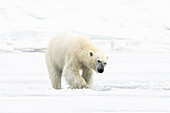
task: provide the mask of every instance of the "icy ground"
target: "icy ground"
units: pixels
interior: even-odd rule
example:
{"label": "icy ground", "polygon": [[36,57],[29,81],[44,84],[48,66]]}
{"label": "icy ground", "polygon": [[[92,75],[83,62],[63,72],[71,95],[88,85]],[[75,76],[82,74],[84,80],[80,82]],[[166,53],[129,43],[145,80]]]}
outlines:
{"label": "icy ground", "polygon": [[95,74],[95,81],[94,88],[91,90],[84,89],[80,90],[73,90],[69,89],[63,78],[63,85],[62,83],[63,90],[58,91],[51,88],[50,82],[48,76],[45,63],[45,53],[0,53],[0,113],[68,113],[169,113],[170,111],[170,52],[142,52],[122,51],[120,52],[104,52],[109,55],[109,62],[106,69],[104,74]]}
{"label": "icy ground", "polygon": [[[80,113],[160,113],[170,113],[170,28],[170,6],[169,8],[170,0],[85,0],[84,1],[76,0],[0,0],[0,113]],[[52,89],[50,83],[46,69],[44,52],[50,39],[57,35],[64,30],[68,30],[87,35],[103,50],[109,55],[109,62],[104,74],[95,74],[95,81],[93,89],[73,90],[69,89],[63,78],[63,90],[59,91]],[[107,52],[111,49],[112,47],[112,52]],[[24,53],[26,52],[33,52],[31,53]]]}
{"label": "icy ground", "polygon": [[27,51],[33,51],[34,49],[43,50],[47,45],[48,41],[62,31],[67,30],[86,34],[94,38],[106,38],[110,40],[113,38],[114,40],[115,49],[145,50],[160,51],[170,51],[170,13],[169,15],[170,7],[169,8],[170,0],[105,0],[87,0],[83,1],[77,0],[60,0],[62,1],[54,0],[0,0],[0,51],[12,52],[16,50]]}

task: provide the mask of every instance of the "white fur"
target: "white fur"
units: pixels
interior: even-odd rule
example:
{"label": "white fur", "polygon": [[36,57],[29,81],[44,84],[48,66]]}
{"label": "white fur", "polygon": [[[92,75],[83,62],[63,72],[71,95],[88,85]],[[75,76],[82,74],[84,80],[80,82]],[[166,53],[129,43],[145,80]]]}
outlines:
{"label": "white fur", "polygon": [[[76,35],[76,34],[70,32],[68,33],[63,33],[56,37],[52,39],[47,48],[46,55],[46,61],[48,70],[52,85],[53,88],[57,89],[61,89],[61,76],[63,75],[68,83],[71,87],[73,89],[78,88],[92,88],[93,84],[93,74],[92,69],[96,71],[96,59],[100,58],[101,59],[105,59],[105,58],[102,52],[97,48],[92,43],[87,36]],[[88,54],[91,50],[93,52],[93,56],[92,57]],[[80,75],[80,71],[82,68],[82,76]]]}

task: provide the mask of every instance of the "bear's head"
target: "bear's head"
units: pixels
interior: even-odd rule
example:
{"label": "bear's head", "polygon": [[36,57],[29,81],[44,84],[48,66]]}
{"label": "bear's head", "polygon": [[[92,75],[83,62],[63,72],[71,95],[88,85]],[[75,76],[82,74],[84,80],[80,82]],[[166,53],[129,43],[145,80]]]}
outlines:
{"label": "bear's head", "polygon": [[96,71],[98,73],[103,73],[104,71],[104,69],[107,64],[108,56],[104,56],[102,52],[97,52],[89,51],[88,56],[89,54],[90,66],[89,67]]}

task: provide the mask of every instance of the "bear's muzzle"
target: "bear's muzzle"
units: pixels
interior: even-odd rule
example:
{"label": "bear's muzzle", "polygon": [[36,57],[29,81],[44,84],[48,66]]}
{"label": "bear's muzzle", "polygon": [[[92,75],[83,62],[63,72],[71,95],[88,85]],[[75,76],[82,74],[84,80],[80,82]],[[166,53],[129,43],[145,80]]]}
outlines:
{"label": "bear's muzzle", "polygon": [[102,64],[100,64],[98,68],[97,67],[97,71],[100,73],[103,73],[104,71],[104,65]]}

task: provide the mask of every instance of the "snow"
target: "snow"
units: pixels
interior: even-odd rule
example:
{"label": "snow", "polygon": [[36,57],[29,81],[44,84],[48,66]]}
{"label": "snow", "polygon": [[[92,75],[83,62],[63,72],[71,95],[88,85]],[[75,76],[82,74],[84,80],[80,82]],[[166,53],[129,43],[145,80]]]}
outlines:
{"label": "snow", "polygon": [[105,54],[109,55],[109,61],[104,73],[102,74],[95,74],[95,81],[93,89],[72,90],[68,88],[68,86],[63,77],[62,84],[63,89],[59,91],[52,89],[46,67],[45,60],[45,55],[43,52],[25,53],[6,53],[0,54],[0,107],[1,105],[0,113],[48,113],[46,112],[55,113],[57,112],[68,113],[72,112],[77,113],[113,113],[111,112],[120,113],[166,113],[170,112],[170,76],[169,78],[170,70],[169,71],[170,64],[169,57],[170,59],[170,53],[166,52],[137,52],[133,51],[119,52],[115,52],[105,51]]}
{"label": "snow", "polygon": [[[77,0],[64,0],[60,1],[56,0],[0,0],[0,113],[71,113],[144,113],[169,113],[170,111],[170,60],[170,16],[168,12],[170,9],[169,5],[170,1],[168,0],[87,0],[83,1]],[[71,31],[82,34],[89,35],[92,40],[105,54],[109,56],[109,61],[103,74],[95,74],[95,81],[93,89],[71,90],[63,78],[62,81],[62,90],[59,91],[52,89],[45,63],[45,51],[49,40],[63,31]]]}
{"label": "snow", "polygon": [[[159,51],[170,51],[170,15],[167,13],[170,9],[169,5],[170,1],[168,0],[144,0],[140,1],[132,0],[117,0],[119,1],[111,0],[92,0],[94,1],[88,0],[84,1],[74,0],[68,1],[70,0],[55,1],[57,0],[17,0],[13,1],[9,0],[1,0],[0,9],[0,45],[0,51],[13,52],[18,51],[32,51],[36,49],[46,48],[48,41],[59,33],[65,30],[68,30],[89,35],[93,38],[102,39],[107,37],[107,40],[114,40],[114,50],[136,50]],[[110,45],[110,41],[106,44]]]}

